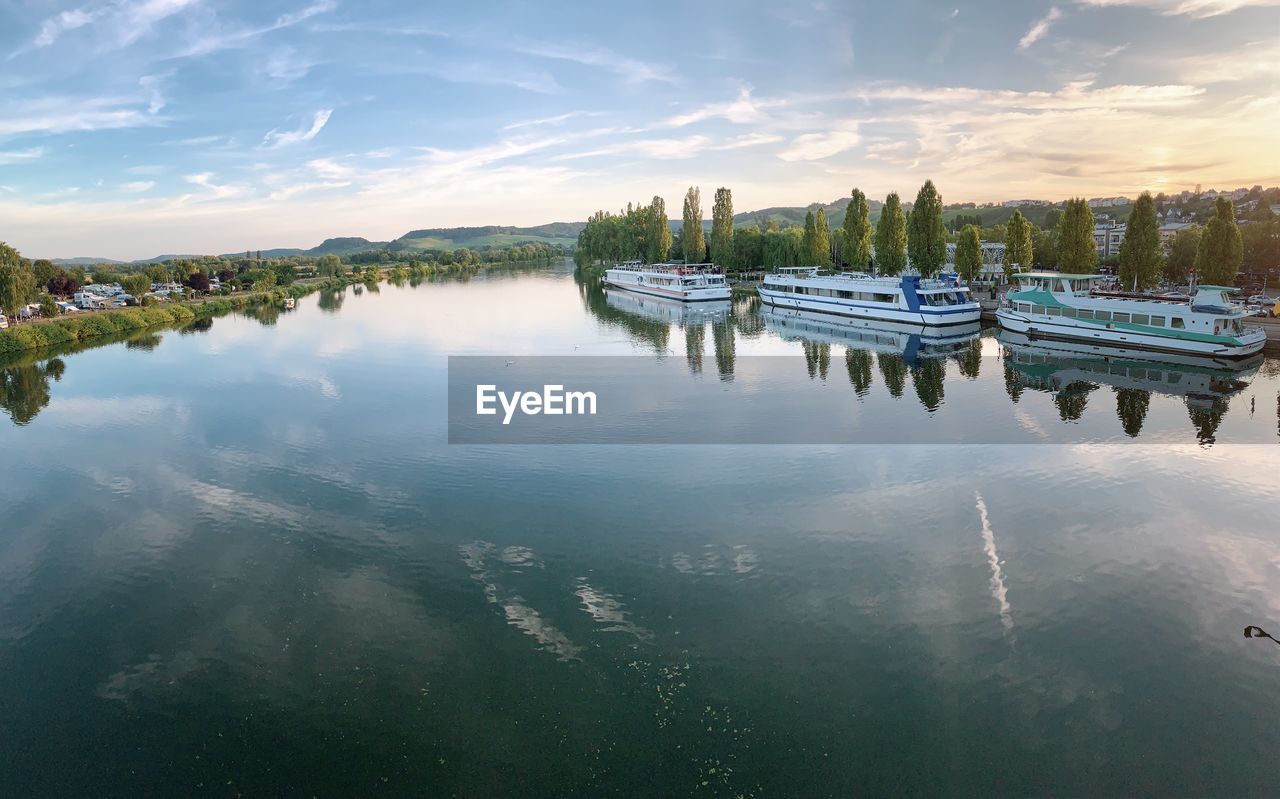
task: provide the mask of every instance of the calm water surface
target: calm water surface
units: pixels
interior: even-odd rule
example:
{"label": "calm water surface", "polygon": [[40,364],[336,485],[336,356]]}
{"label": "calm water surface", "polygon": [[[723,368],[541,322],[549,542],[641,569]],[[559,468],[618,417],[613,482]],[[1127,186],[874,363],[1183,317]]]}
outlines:
{"label": "calm water surface", "polygon": [[[1269,796],[1280,792],[1280,646],[1240,635],[1246,623],[1280,632],[1279,369],[1274,361],[1251,364],[1238,375],[1057,357],[993,336],[939,344],[823,327],[820,320],[769,318],[747,302],[700,319],[606,295],[563,268],[309,298],[278,318],[222,317],[204,331],[170,331],[5,371],[0,452],[0,796],[701,795],[712,796],[1021,795]],[[446,355],[576,354],[661,357],[756,404],[770,399],[734,368],[740,355],[804,355],[794,380],[883,425],[975,431],[970,444],[846,446],[451,446],[446,443]],[[986,445],[981,431],[1016,428],[1061,444]]]}

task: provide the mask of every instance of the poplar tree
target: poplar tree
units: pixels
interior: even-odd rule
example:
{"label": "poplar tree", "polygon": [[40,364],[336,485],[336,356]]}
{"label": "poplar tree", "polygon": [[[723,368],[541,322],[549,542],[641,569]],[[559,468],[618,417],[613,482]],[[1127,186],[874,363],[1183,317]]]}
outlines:
{"label": "poplar tree", "polygon": [[659,196],[654,196],[649,209],[647,244],[648,248],[647,257],[650,263],[659,263],[667,261],[672,246],[672,234],[665,206],[665,200]]}
{"label": "poplar tree", "polygon": [[972,281],[980,277],[982,262],[982,253],[980,231],[976,225],[968,224],[960,231],[955,256],[955,265],[958,273],[965,281]]}
{"label": "poplar tree", "polygon": [[890,193],[887,197],[876,227],[874,242],[875,265],[878,273],[888,275],[896,275],[902,272],[906,265],[906,248],[908,243],[906,222],[897,193]]}
{"label": "poplar tree", "polygon": [[926,180],[919,191],[909,217],[907,229],[907,246],[910,264],[924,277],[934,277],[946,262],[946,230],[942,218],[942,200],[931,180]]}
{"label": "poplar tree", "polygon": [[812,263],[825,267],[831,264],[830,231],[824,208],[819,208],[815,220],[815,233],[811,255]]}
{"label": "poplar tree", "polygon": [[1002,261],[1006,277],[1009,281],[1021,269],[1031,266],[1034,261],[1031,225],[1022,214],[1020,210],[1015,210],[1005,227],[1005,248]]}
{"label": "poplar tree", "polygon": [[1074,198],[1067,201],[1066,208],[1059,221],[1057,239],[1059,268],[1062,272],[1070,274],[1090,274],[1095,272],[1097,264],[1097,251],[1094,238],[1094,216],[1085,199],[1081,198]]}
{"label": "poplar tree", "polygon": [[0,310],[11,316],[17,315],[23,306],[31,300],[35,293],[36,287],[35,275],[29,263],[23,260],[18,252],[4,242],[0,242]]}
{"label": "poplar tree", "polygon": [[802,244],[803,256],[808,265],[812,265],[816,263],[815,252],[816,228],[816,223],[814,215],[812,211],[807,211],[803,229]]}
{"label": "poplar tree", "polygon": [[683,210],[683,224],[681,238],[685,263],[696,264],[701,263],[705,256],[705,240],[702,222],[702,214],[700,200],[700,191],[698,187],[690,187],[685,195]]}
{"label": "poplar tree", "polygon": [[712,262],[730,266],[734,254],[733,245],[734,231],[732,197],[730,189],[722,187],[716,190],[713,208],[713,218],[710,243],[711,257]]}
{"label": "poplar tree", "polygon": [[1234,209],[1232,201],[1219,197],[1216,202],[1216,213],[1206,226],[1201,236],[1196,255],[1195,266],[1199,282],[1225,286],[1232,286],[1239,271],[1243,256],[1242,238],[1234,217]]}
{"label": "poplar tree", "polygon": [[1129,218],[1120,251],[1119,277],[1122,287],[1137,286],[1141,291],[1156,286],[1162,268],[1163,256],[1159,235],[1159,227],[1154,200],[1149,192],[1144,192],[1137,200]]}
{"label": "poplar tree", "polygon": [[856,269],[866,268],[870,260],[872,239],[872,229],[869,219],[869,208],[865,195],[855,187],[852,191],[852,199],[847,208],[843,226],[844,234],[844,260]]}

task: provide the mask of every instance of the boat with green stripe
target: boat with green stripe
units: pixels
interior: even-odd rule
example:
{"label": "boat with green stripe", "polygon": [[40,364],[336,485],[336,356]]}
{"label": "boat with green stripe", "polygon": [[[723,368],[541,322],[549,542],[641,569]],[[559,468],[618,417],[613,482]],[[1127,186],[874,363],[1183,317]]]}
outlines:
{"label": "boat with green stripe", "polygon": [[1031,272],[1017,275],[1018,289],[1008,292],[996,314],[1000,327],[1032,338],[1086,342],[1103,347],[1117,347],[1160,353],[1197,354],[1214,358],[1243,359],[1260,352],[1266,341],[1265,331],[1245,327],[1246,311],[1228,299],[1231,288],[1201,284],[1189,301],[1103,297],[1091,294],[1092,284],[1104,276],[1050,272]]}

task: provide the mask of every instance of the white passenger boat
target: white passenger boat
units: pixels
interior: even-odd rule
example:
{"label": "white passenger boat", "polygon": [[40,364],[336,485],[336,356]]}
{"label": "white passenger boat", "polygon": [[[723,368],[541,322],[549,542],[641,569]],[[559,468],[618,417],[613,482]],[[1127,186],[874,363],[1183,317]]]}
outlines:
{"label": "white passenger boat", "polygon": [[690,303],[659,297],[636,294],[630,291],[605,288],[606,301],[609,307],[654,321],[681,326],[723,319],[729,314],[731,307],[730,300],[709,301]]}
{"label": "white passenger boat", "polygon": [[646,265],[639,261],[627,261],[605,271],[604,284],[636,293],[666,298],[682,302],[715,301],[726,301],[730,299],[730,289],[723,273],[719,268],[711,265],[661,264]]}
{"label": "white passenger boat", "polygon": [[909,363],[919,358],[942,357],[963,350],[981,334],[980,322],[943,327],[844,318],[820,312],[766,308],[762,313],[766,329],[784,340],[839,345],[886,354],[901,355]]}
{"label": "white passenger boat", "polygon": [[1089,289],[1101,276],[1034,272],[1015,276],[1020,282],[1019,289],[1008,293],[996,316],[1002,328],[1036,338],[1068,340],[1161,353],[1179,353],[1231,359],[1245,358],[1261,351],[1266,341],[1265,331],[1245,328],[1246,311],[1227,300],[1228,287],[1200,285],[1190,301],[1117,298],[1092,296]]}
{"label": "white passenger boat", "polygon": [[860,273],[820,274],[818,267],[781,268],[765,277],[758,290],[763,302],[774,307],[814,311],[854,318],[931,326],[972,324],[981,321],[981,307],[971,298],[968,287],[951,280],[926,279],[914,274],[891,277],[875,277]]}

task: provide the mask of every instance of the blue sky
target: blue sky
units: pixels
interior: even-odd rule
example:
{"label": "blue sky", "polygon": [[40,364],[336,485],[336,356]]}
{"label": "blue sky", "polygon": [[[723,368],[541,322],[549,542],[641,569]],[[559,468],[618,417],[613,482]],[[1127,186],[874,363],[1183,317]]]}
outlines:
{"label": "blue sky", "polygon": [[32,256],[148,257],[163,252],[223,252],[282,246],[312,246],[329,235],[394,238],[413,228],[478,224],[527,224],[584,219],[591,211],[662,195],[676,214],[687,185],[733,187],[736,210],[833,200],[858,185],[875,198],[895,189],[908,197],[930,176],[948,201],[1071,196],[1280,183],[1280,0],[1058,0],[1054,2],[805,2],[450,3],[332,0],[217,2],[210,0],[4,0],[0,15],[0,237]]}

